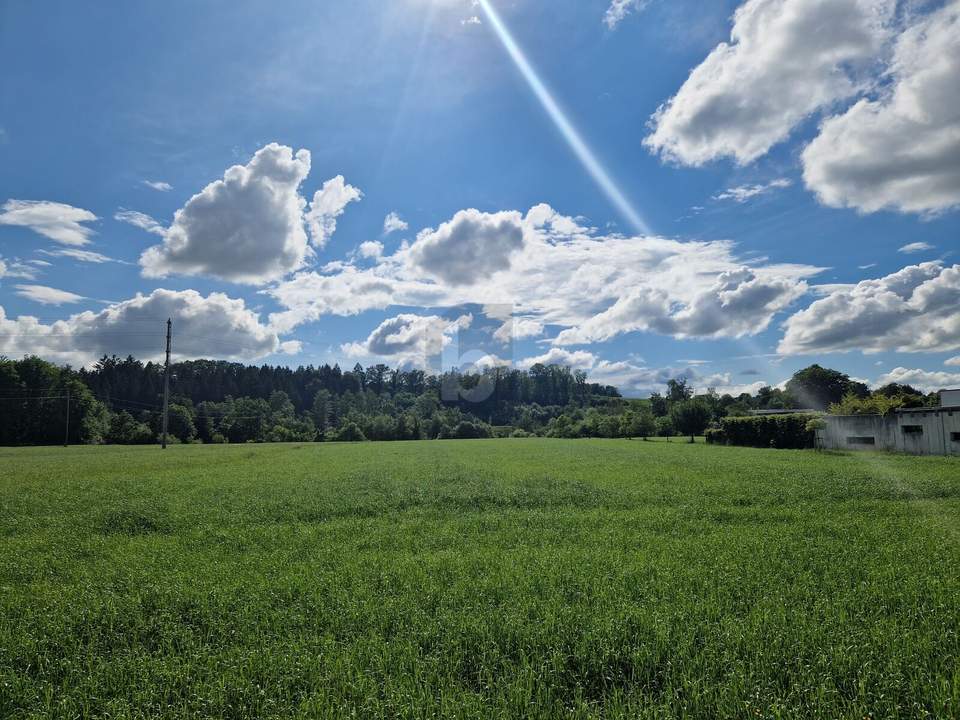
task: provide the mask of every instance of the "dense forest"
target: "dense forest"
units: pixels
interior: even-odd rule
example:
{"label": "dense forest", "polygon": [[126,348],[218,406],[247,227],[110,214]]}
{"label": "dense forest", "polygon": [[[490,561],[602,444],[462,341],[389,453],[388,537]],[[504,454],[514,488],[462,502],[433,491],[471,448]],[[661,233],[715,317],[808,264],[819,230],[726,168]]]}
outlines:
{"label": "dense forest", "polygon": [[[859,413],[897,406],[935,404],[935,396],[926,396],[909,386],[891,385],[871,393],[866,386],[837,371],[814,365],[795,374],[783,389],[764,387],[755,395],[720,395],[712,391],[695,397],[685,378],[670,379],[662,392],[638,401],[622,398],[616,388],[588,382],[586,373],[555,365],[535,365],[528,370],[494,368],[476,373],[450,372],[437,376],[418,370],[392,369],[382,364],[343,371],[338,365],[314,367],[251,366],[223,361],[201,360],[171,364],[169,424],[170,442],[237,443],[244,442],[402,440],[541,435],[551,437],[638,437],[699,434],[724,417],[798,407],[821,409],[840,405]],[[104,357],[88,370],[57,366],[34,356],[20,360],[0,359],[0,445],[35,445],[69,443],[149,444],[158,442],[162,419],[163,366],[131,358]]]}

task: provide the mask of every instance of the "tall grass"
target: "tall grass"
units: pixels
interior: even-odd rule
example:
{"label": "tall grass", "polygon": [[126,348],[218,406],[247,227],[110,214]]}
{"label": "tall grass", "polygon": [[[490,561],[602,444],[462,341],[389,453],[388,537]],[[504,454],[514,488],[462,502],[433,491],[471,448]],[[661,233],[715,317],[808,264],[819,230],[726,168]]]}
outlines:
{"label": "tall grass", "polygon": [[960,462],[951,458],[848,455],[631,441],[497,440],[339,445],[177,446],[163,452],[153,448],[0,449],[0,681],[0,716],[18,718],[571,717],[575,718],[764,717],[956,717],[960,712]]}

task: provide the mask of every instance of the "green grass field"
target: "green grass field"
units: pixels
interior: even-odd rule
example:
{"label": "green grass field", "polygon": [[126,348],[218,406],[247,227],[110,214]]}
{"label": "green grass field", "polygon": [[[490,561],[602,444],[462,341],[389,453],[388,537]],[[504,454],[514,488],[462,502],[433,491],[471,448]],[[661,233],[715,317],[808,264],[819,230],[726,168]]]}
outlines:
{"label": "green grass field", "polygon": [[960,459],[764,450],[639,441],[492,440],[336,445],[177,446],[170,449],[103,447],[0,449],[0,718],[590,717],[791,717],[960,717]]}

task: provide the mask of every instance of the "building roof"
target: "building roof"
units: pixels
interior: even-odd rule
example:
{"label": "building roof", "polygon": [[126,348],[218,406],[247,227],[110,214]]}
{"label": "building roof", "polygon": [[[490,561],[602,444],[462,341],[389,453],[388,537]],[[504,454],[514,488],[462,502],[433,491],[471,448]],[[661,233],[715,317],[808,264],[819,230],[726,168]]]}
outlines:
{"label": "building roof", "polygon": [[[951,412],[960,412],[960,406],[936,406],[912,408],[899,408],[892,410],[892,414],[909,414]],[[833,414],[826,414],[825,418],[869,418],[884,417],[876,413],[866,413],[864,414],[845,414],[841,415]]]}
{"label": "building roof", "polygon": [[782,409],[760,409],[751,411],[751,414],[756,415],[766,415],[789,414],[822,414],[823,411],[814,409],[788,409],[784,408]]}
{"label": "building roof", "polygon": [[894,411],[899,414],[917,413],[936,412],[946,411],[953,412],[960,411],[960,405],[953,405],[949,406],[940,406],[911,408],[899,408]]}

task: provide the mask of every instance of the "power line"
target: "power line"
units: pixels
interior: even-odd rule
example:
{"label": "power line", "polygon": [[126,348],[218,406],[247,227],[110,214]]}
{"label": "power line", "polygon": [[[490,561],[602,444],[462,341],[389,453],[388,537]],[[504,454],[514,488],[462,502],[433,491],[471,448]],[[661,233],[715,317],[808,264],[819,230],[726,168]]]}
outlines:
{"label": "power line", "polygon": [[[61,316],[30,315],[19,315],[15,318],[6,316],[5,320],[9,322],[18,322],[20,319],[53,322],[67,322],[74,316],[69,316],[65,318]],[[130,324],[154,325],[163,323],[167,319],[160,316],[149,318],[140,317],[136,318],[124,318],[123,322]]]}
{"label": "power line", "polygon": [[38,397],[48,397],[61,396],[66,393],[66,389],[57,392],[60,393],[56,395],[49,393],[36,392],[31,395],[6,395],[0,394],[0,397],[11,399],[25,398]]}
{"label": "power line", "polygon": [[[41,332],[19,333],[0,333],[0,337],[74,337],[79,339],[83,339],[83,331],[79,332]],[[98,337],[106,335],[120,336],[155,337],[157,333],[122,331],[103,331],[92,328],[88,332],[94,332]]]}
{"label": "power line", "polygon": [[152,403],[148,403],[136,400],[115,397],[111,395],[99,393],[92,393],[96,397],[102,401],[107,402],[119,402],[145,406],[143,407],[157,409],[161,407],[160,405]]}
{"label": "power line", "polygon": [[40,400],[44,400],[63,399],[69,396],[67,395],[48,395],[44,396],[30,396],[8,397],[0,397],[0,401],[5,400],[19,401]]}
{"label": "power line", "polygon": [[[91,391],[91,395],[103,402],[110,403],[130,404],[141,406],[145,408],[159,408],[160,406],[155,404],[147,403],[141,401],[116,397],[100,393],[96,393]],[[19,395],[6,395],[7,390],[0,391],[0,400],[32,400],[55,399],[62,399],[66,397],[66,394],[51,395],[47,394]],[[37,392],[28,389],[23,392]]]}
{"label": "power line", "polygon": [[40,392],[55,391],[59,389],[55,386],[52,386],[44,388],[5,388],[0,391],[0,393],[4,394],[12,392],[33,392],[38,393]]}
{"label": "power line", "polygon": [[[209,419],[217,421],[230,420],[270,419],[272,416],[272,412],[255,415],[234,415],[228,412],[213,413],[203,412],[198,412],[194,408],[194,415],[195,419]],[[21,401],[48,400],[63,400],[72,397],[68,393],[67,395],[24,397],[8,398],[0,397],[0,401],[6,400]],[[127,410],[134,409],[151,414],[158,414],[162,413],[162,409],[120,408],[122,410]],[[136,402],[134,401],[124,401],[120,399],[112,399],[106,402]]]}

